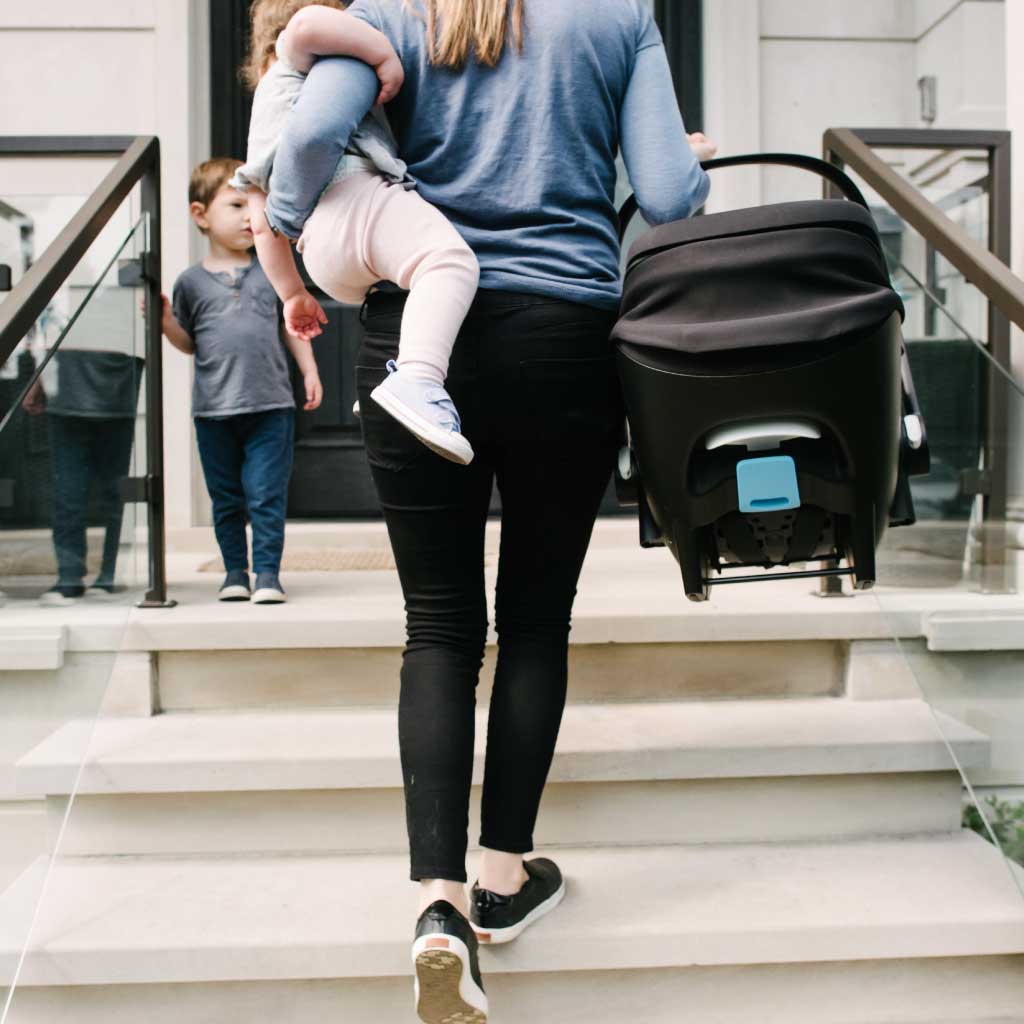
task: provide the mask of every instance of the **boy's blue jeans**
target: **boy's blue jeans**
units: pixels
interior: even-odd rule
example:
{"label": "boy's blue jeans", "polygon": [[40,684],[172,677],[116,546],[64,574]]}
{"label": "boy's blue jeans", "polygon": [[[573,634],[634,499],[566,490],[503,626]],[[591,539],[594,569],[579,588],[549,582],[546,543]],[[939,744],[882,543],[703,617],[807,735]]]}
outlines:
{"label": "boy's blue jeans", "polygon": [[253,527],[252,560],[254,572],[279,572],[283,550],[288,489],[293,463],[294,409],[286,408],[222,418],[195,417],[198,447],[206,484],[212,500],[215,533],[226,571],[248,570],[249,562],[245,528],[247,516]]}

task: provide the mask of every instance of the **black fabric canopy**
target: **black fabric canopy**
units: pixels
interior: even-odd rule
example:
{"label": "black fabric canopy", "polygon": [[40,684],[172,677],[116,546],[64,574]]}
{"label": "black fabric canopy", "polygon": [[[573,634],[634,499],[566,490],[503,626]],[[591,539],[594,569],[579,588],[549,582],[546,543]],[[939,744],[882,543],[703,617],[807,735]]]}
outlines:
{"label": "black fabric canopy", "polygon": [[646,232],[630,249],[620,316],[612,336],[618,342],[691,353],[824,341],[879,324],[904,307],[890,283],[874,222],[863,206],[844,200],[815,200],[771,205],[673,222]]}

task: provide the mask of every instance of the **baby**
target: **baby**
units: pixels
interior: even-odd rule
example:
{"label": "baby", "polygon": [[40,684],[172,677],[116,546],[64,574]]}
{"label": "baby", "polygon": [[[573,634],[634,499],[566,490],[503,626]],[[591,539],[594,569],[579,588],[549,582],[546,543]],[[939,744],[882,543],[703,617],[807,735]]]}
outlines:
{"label": "baby", "polygon": [[[359,304],[373,285],[385,279],[410,292],[403,315],[398,359],[388,363],[388,376],[372,393],[371,398],[431,449],[451,461],[467,465],[473,458],[472,446],[462,434],[459,416],[444,386],[453,345],[476,292],[480,270],[472,252],[448,220],[414,191],[386,120],[377,106],[351,135],[345,154],[297,243],[309,275],[322,290],[341,302]],[[252,45],[246,75],[255,88],[247,160],[231,180],[232,186],[247,193],[255,244],[261,265],[283,304],[287,329],[307,341],[320,334],[327,317],[298,274],[288,239],[278,234],[267,221],[265,209],[275,158],[285,121],[317,56],[352,56],[374,67],[381,82],[380,104],[396,95],[405,77],[397,55],[385,35],[341,10],[337,3],[311,5],[308,0],[257,0],[252,6]]]}

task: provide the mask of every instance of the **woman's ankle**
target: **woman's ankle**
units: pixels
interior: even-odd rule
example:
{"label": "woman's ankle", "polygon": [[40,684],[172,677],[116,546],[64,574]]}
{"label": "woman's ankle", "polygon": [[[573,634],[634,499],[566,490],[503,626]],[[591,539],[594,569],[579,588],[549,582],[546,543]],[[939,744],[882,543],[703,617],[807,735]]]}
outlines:
{"label": "woman's ankle", "polygon": [[464,883],[435,879],[421,879],[417,915],[421,915],[425,909],[437,900],[444,900],[450,903],[464,916],[468,917],[469,909]]}
{"label": "woman's ankle", "polygon": [[510,896],[518,893],[529,877],[523,865],[523,855],[484,848],[480,866],[478,886],[501,895]]}

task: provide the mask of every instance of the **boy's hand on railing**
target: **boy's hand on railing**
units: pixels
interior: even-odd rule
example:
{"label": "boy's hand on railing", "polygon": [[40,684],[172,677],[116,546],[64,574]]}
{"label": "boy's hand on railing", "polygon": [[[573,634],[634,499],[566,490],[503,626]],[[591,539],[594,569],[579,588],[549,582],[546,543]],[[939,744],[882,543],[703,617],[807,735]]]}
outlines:
{"label": "boy's hand on railing", "polygon": [[304,375],[304,385],[306,397],[306,402],[303,407],[305,411],[311,411],[316,409],[321,405],[323,397],[323,387],[318,373],[315,369]]}
{"label": "boy's hand on railing", "polygon": [[696,132],[688,135],[687,139],[697,158],[701,162],[712,159],[718,153],[718,145],[701,132]]}
{"label": "boy's hand on railing", "polygon": [[382,87],[376,102],[381,105],[386,104],[398,94],[404,81],[404,69],[396,53],[392,51],[389,57],[374,67]]}
{"label": "boy's hand on railing", "polygon": [[321,325],[328,322],[327,316],[315,298],[307,291],[303,290],[285,301],[283,305],[283,311],[286,329],[291,335],[304,341],[309,341],[323,333]]}

